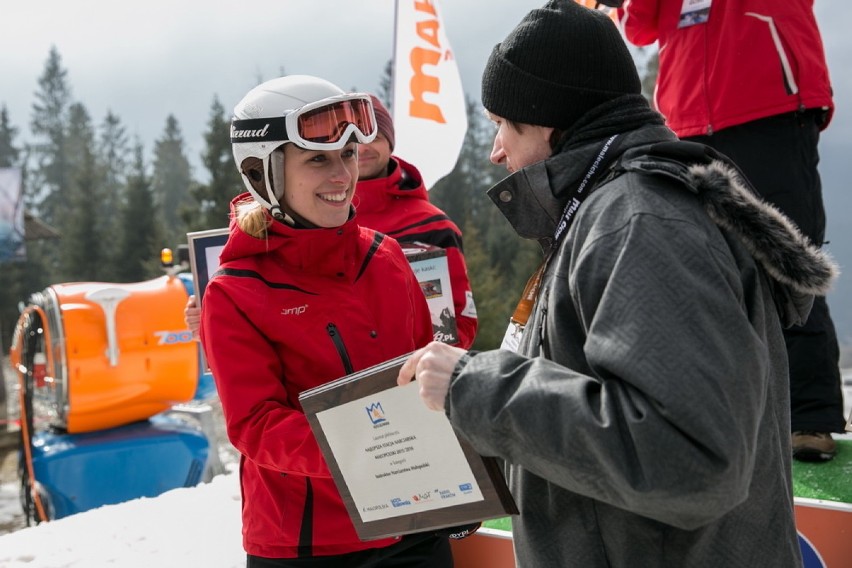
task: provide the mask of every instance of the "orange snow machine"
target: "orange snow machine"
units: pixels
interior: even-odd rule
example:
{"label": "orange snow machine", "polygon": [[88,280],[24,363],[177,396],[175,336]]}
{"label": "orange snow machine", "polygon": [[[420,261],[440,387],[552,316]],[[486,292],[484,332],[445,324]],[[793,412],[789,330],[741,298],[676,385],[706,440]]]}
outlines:
{"label": "orange snow machine", "polygon": [[182,318],[188,292],[179,278],[169,275],[147,281],[127,284],[93,282],[57,284],[33,295],[19,318],[10,355],[13,367],[33,369],[33,404],[39,404],[50,426],[71,433],[90,432],[127,424],[148,418],[193,398],[199,378],[198,348]]}

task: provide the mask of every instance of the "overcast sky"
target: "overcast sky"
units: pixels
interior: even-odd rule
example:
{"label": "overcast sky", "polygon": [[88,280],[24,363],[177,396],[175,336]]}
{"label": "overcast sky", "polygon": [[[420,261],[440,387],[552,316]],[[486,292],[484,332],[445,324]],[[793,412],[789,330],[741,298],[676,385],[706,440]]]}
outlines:
{"label": "overcast sky", "polygon": [[[123,121],[130,136],[140,136],[149,161],[154,140],[161,136],[169,113],[178,119],[187,144],[186,151],[198,179],[206,179],[198,157],[203,148],[202,136],[215,95],[229,112],[244,93],[259,82],[288,72],[318,75],[348,89],[375,90],[393,48],[394,0],[147,0],[136,2],[97,0],[0,0],[0,104],[7,107],[12,125],[20,129],[17,144],[26,142],[38,77],[42,74],[51,45],[58,47],[74,100],[84,103],[94,123],[99,125],[109,109]],[[852,147],[852,36],[849,32],[852,4],[849,0],[817,0],[816,12],[823,34],[837,105],[834,121],[825,132],[820,146],[826,205],[829,212],[828,235],[834,254],[847,274],[852,270],[852,245],[840,230],[852,208],[852,191],[847,190],[848,162]],[[440,0],[444,26],[459,65],[466,92],[479,101],[480,75],[490,52],[529,10],[543,5],[545,0]],[[841,294],[852,297],[852,280],[846,275],[828,298]],[[852,322],[852,300],[836,314]],[[852,323],[848,324],[843,334],[852,334]]]}
{"label": "overcast sky", "polygon": [[[123,120],[130,134],[139,133],[150,152],[150,143],[160,136],[170,112],[179,120],[191,153],[199,153],[212,99],[217,96],[228,111],[253,85],[286,72],[319,75],[347,89],[375,90],[393,48],[394,0],[252,0],[244,2],[217,0],[146,0],[142,2],[114,2],[105,0],[45,1],[4,2],[0,11],[4,23],[0,43],[0,104],[6,104],[12,123],[23,131],[28,127],[37,79],[42,73],[51,45],[58,47],[74,99],[83,103],[97,125],[109,108]],[[465,89],[478,99],[481,70],[493,45],[505,36],[527,11],[544,3],[537,0],[443,0],[444,24],[461,70]]]}
{"label": "overcast sky", "polygon": [[[214,0],[146,0],[142,2],[116,2],[104,0],[56,0],[24,1],[2,2],[3,31],[0,35],[0,105],[6,104],[12,124],[20,129],[19,144],[26,138],[34,95],[52,44],[59,50],[74,100],[84,103],[96,125],[110,109],[122,119],[131,135],[139,134],[149,153],[151,142],[162,134],[167,115],[174,114],[180,123],[191,155],[202,151],[201,137],[213,98],[217,96],[228,111],[255,83],[289,72],[319,75],[348,89],[374,90],[393,49],[394,0],[264,0],[236,1]],[[543,5],[543,0],[441,0],[445,28],[460,68],[465,90],[478,100],[480,74],[490,51],[530,9]],[[847,27],[852,11],[852,3],[845,0],[817,1],[817,14],[822,24],[838,99],[852,100],[852,76],[839,71],[850,67],[852,44]],[[838,122],[847,130],[847,107],[838,111]]]}

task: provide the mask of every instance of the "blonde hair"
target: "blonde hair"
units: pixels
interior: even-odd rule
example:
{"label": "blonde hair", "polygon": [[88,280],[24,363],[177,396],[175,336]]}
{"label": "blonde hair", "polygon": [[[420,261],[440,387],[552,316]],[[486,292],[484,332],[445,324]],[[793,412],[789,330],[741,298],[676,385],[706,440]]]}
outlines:
{"label": "blonde hair", "polygon": [[271,222],[270,217],[266,214],[266,210],[258,202],[250,198],[236,204],[235,216],[238,227],[248,235],[258,239],[265,239],[267,236],[267,230]]}

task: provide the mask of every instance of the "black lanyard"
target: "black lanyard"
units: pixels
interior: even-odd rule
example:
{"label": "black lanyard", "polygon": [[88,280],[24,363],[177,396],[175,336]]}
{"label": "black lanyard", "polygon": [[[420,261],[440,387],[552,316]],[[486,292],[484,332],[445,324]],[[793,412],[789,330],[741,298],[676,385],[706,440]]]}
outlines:
{"label": "black lanyard", "polygon": [[547,256],[538,268],[528,280],[521,297],[510,320],[514,324],[522,327],[526,325],[539,292],[543,274],[551,256],[556,249],[573,221],[575,215],[582,203],[593,191],[585,192],[589,185],[609,163],[612,158],[606,157],[614,142],[619,135],[615,134],[606,141],[585,175],[576,188],[572,190],[554,234],[552,246]]}

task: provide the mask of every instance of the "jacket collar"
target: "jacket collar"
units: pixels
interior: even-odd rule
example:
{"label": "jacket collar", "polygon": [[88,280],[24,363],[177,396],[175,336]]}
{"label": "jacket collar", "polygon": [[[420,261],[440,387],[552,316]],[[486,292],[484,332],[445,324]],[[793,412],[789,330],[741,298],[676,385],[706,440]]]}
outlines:
{"label": "jacket collar", "polygon": [[[549,247],[572,189],[578,186],[589,170],[605,141],[599,140],[574,148],[559,152],[544,160],[521,169],[494,185],[487,194],[521,237],[538,240],[546,251]],[[648,126],[623,134],[618,148],[613,150],[614,157],[618,157],[629,149],[655,142],[675,139],[670,130],[661,126]]]}
{"label": "jacket collar", "polygon": [[402,197],[428,200],[428,193],[422,181],[422,176],[414,166],[393,155],[390,161],[391,170],[387,176],[358,182],[353,204],[357,210],[370,211],[380,211],[392,205],[392,202]]}
{"label": "jacket collar", "polygon": [[295,228],[274,219],[268,229],[267,238],[255,238],[242,231],[235,222],[233,213],[235,204],[249,197],[247,193],[236,197],[232,202],[232,220],[230,226],[229,238],[220,256],[222,263],[243,259],[254,258],[255,262],[274,257],[276,265],[288,270],[335,276],[343,273],[346,279],[352,281],[357,273],[358,234],[361,230],[353,216],[342,226],[334,228]]}
{"label": "jacket collar", "polygon": [[[840,271],[830,257],[807,239],[789,219],[760,198],[731,161],[707,146],[677,140],[666,127],[653,126],[626,133],[620,149],[621,158],[614,167],[614,173],[629,171],[666,176],[679,180],[687,190],[695,194],[715,224],[741,241],[770,277],[779,312],[785,325],[799,324],[805,321],[814,295],[825,295]],[[549,248],[566,201],[567,190],[580,182],[601,143],[594,143],[556,154],[546,160],[522,169],[492,187],[487,193],[520,236],[539,240],[545,250]]]}

